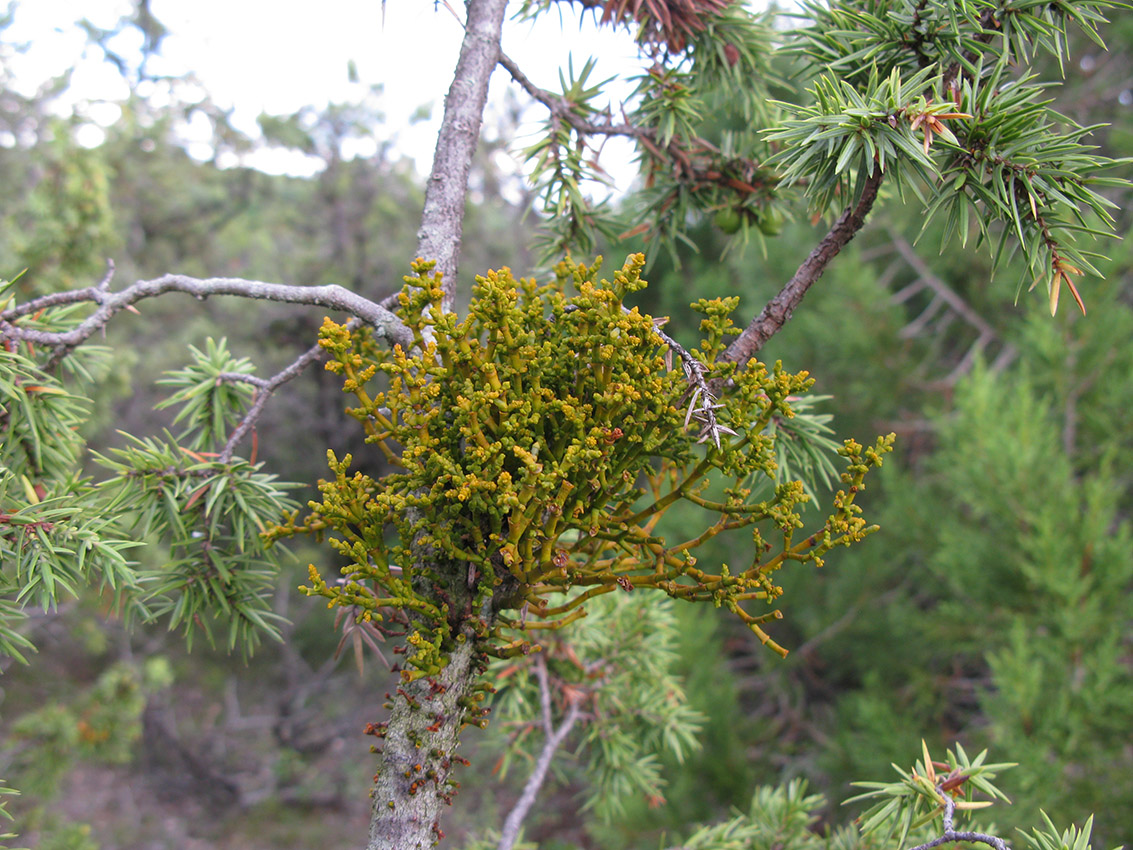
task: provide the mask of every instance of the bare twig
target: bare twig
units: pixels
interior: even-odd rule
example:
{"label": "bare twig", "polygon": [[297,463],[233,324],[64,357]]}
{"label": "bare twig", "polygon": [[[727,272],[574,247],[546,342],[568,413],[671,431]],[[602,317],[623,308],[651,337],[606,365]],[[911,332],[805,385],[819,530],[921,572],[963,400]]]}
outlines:
{"label": "bare twig", "polygon": [[109,291],[109,286],[112,280],[116,270],[116,266],[114,260],[111,258],[107,258],[107,270],[102,280],[96,286],[97,289],[105,291]]}
{"label": "bare twig", "polygon": [[[0,313],[0,339],[22,340],[55,348],[45,368],[51,368],[70,352],[104,327],[115,314],[139,301],[171,292],[181,292],[203,300],[213,295],[230,295],[252,299],[319,306],[343,311],[364,321],[389,342],[408,348],[412,343],[412,334],[394,314],[374,302],[338,285],[312,286],[296,286],[233,278],[215,278],[199,279],[181,275],[169,274],[152,280],[139,281],[118,292],[109,292],[105,280],[97,286],[42,296]],[[91,302],[98,305],[96,310],[76,327],[68,331],[55,332],[21,327],[15,323],[20,317],[33,314],[44,308]]]}
{"label": "bare twig", "polygon": [[651,138],[655,136],[654,131],[650,128],[623,123],[595,123],[587,120],[572,110],[571,105],[565,98],[541,88],[535,84],[525,75],[516,62],[501,51],[498,62],[529,95],[548,109],[554,117],[563,119],[579,132],[586,135],[621,136],[637,138],[646,137]]}
{"label": "bare twig", "polygon": [[[920,335],[945,305],[945,301],[938,296],[934,296],[930,301],[927,307],[912,321],[903,327],[898,334],[899,339],[913,339]],[[919,289],[924,289],[923,282],[918,281]]]}
{"label": "bare twig", "polygon": [[894,295],[891,301],[899,304],[924,289],[932,290],[933,297],[929,304],[919,316],[903,328],[899,335],[903,338],[912,338],[923,332],[940,308],[945,305],[954,313],[975,329],[978,335],[959,362],[942,382],[946,386],[951,386],[970,370],[978,355],[992,342],[1001,343],[1001,350],[995,361],[996,368],[1004,366],[1012,361],[1018,352],[1013,344],[1004,342],[995,329],[940,277],[935,275],[909,242],[893,228],[889,228],[891,246],[917,275],[917,279]]}
{"label": "bare twig", "polygon": [[401,290],[397,290],[383,298],[378,305],[392,312],[400,306],[399,296]]}
{"label": "bare twig", "polygon": [[721,434],[737,435],[735,431],[719,423],[716,419],[715,410],[723,406],[715,403],[716,398],[704,377],[705,367],[684,348],[655,325],[654,330],[670,350],[676,353],[681,360],[683,370],[691,388],[691,393],[685,420],[685,426],[693,417],[704,424],[698,442],[704,442],[711,438],[717,449],[721,448],[720,438]]}
{"label": "bare twig", "polygon": [[735,339],[722,356],[726,360],[744,364],[753,357],[771,337],[781,329],[810,288],[821,276],[830,262],[853,238],[861,228],[876,199],[883,177],[882,171],[878,168],[866,179],[857,203],[852,207],[847,207],[831,227],[828,232],[800,266],[791,279],[739,336]]}
{"label": "bare twig", "polygon": [[905,579],[879,596],[866,595],[859,601],[848,608],[842,616],[811,637],[804,643],[792,651],[800,657],[805,658],[822,643],[838,634],[851,625],[863,611],[868,608],[876,610],[882,608],[892,599],[906,590],[908,586],[912,584],[911,574],[907,574]]}
{"label": "bare twig", "polygon": [[538,655],[535,659],[533,665],[540,687],[540,704],[545,734],[549,736],[553,735],[554,731],[552,708],[552,699],[547,668],[544,656]]}
{"label": "bare twig", "polygon": [[540,654],[534,661],[534,670],[539,682],[543,721],[546,738],[540,754],[519,798],[505,820],[497,850],[512,850],[524,820],[532,807],[545,779],[554,755],[575,724],[579,716],[581,700],[577,696],[568,699],[568,708],[557,729],[554,725],[551,704],[551,691],[545,661]]}
{"label": "bare twig", "polygon": [[919,279],[960,316],[979,331],[981,335],[998,340],[998,335],[988,322],[980,315],[957,293],[935,274],[931,270],[906,239],[892,228],[889,228],[889,235],[894,247],[904,260],[916,273]]}
{"label": "bare twig", "polygon": [[424,207],[418,237],[417,256],[436,261],[436,270],[441,273],[445,294],[443,310],[452,310],[469,175],[479,137],[490,77],[498,61],[503,17],[507,0],[468,0],[464,38],[452,85],[447,95],[430,177],[426,187]]}

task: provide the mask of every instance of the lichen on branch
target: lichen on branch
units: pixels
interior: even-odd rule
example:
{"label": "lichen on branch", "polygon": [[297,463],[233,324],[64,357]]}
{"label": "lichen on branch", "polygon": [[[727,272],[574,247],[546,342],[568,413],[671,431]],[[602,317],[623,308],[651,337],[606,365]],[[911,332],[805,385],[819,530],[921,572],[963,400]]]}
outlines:
{"label": "lichen on branch", "polygon": [[[770,648],[785,654],[760,625],[780,615],[770,605],[781,593],[772,574],[789,562],[820,564],[829,549],[859,541],[877,527],[867,525],[854,501],[868,472],[892,446],[892,435],[867,448],[848,440],[840,452],[848,463],[831,514],[822,525],[806,531],[800,510],[808,498],[800,481],[775,484],[776,454],[772,418],[792,417],[791,399],[811,388],[810,377],[752,361],[745,369],[720,357],[735,329],[730,317],[736,298],[697,302],[704,339],[691,353],[703,367],[703,379],[731,389],[714,405],[721,441],[703,439],[700,422],[690,423],[688,370],[674,369],[652,317],[622,306],[627,296],[643,287],[644,256],[634,254],[610,280],[599,279],[599,265],[560,263],[553,285],[515,279],[507,268],[478,278],[466,317],[441,311],[442,285],[430,264],[418,261],[400,297],[399,315],[414,337],[414,347],[386,349],[365,329],[350,330],[327,319],[320,338],[355,405],[349,411],[396,471],[378,480],[349,468],[353,459],[330,456],[332,474],[308,517],[291,516],[269,536],[309,532],[330,535],[331,545],[349,561],[340,581],[327,581],[314,566],[306,592],[355,609],[361,619],[404,632],[410,645],[407,678],[437,673],[458,641],[473,638],[485,654],[505,657],[531,650],[533,638],[585,616],[586,602],[601,594],[652,588],[678,600],[708,602],[733,612]],[[751,528],[751,561],[707,570],[697,566],[696,548],[724,531]],[[657,525],[669,508],[682,501],[699,506],[708,520],[685,540],[665,540]]]}

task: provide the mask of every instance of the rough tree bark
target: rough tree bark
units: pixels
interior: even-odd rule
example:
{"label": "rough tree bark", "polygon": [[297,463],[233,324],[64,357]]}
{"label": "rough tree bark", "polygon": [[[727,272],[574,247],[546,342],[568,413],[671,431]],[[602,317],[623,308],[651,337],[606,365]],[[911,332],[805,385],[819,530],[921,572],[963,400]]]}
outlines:
{"label": "rough tree bark", "polygon": [[461,727],[467,715],[469,698],[478,674],[472,640],[460,644],[439,676],[424,678],[400,687],[392,696],[393,710],[384,733],[381,762],[372,791],[372,813],[367,850],[423,850],[432,847],[444,836],[438,822],[441,805],[450,803],[455,790],[449,775],[460,760],[456,753]]}

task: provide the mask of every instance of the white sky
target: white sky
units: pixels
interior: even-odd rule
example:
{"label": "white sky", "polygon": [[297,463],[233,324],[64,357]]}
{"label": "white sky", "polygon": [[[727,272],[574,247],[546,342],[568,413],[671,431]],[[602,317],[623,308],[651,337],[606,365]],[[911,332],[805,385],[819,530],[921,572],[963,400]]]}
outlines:
{"label": "white sky", "polygon": [[[150,66],[153,72],[175,74],[193,70],[220,106],[235,106],[234,120],[239,128],[253,133],[259,113],[288,114],[304,106],[356,99],[359,89],[347,81],[347,62],[354,60],[363,87],[379,82],[385,86],[380,104],[399,149],[415,158],[419,170],[427,172],[444,98],[459,51],[462,28],[445,3],[428,0],[387,0],[383,25],[381,0],[320,0],[316,3],[293,0],[151,0],[151,9],[172,33],[162,44],[161,61]],[[29,52],[15,67],[25,90],[77,63],[74,96],[91,101],[119,98],[126,92],[114,69],[93,52],[83,61],[84,34],[72,23],[85,16],[99,27],[109,27],[132,7],[128,0],[24,0],[16,3],[15,21],[7,38],[31,43]],[[630,34],[595,28],[590,14],[580,20],[566,7],[562,26],[554,10],[537,23],[510,21],[505,28],[504,49],[539,86],[558,88],[558,71],[572,55],[576,69],[591,55],[601,56],[593,81],[638,69]],[[253,164],[265,170],[309,174],[313,166],[277,151],[260,153]],[[408,118],[425,103],[433,105],[433,120],[410,127]],[[493,76],[493,99],[499,99],[510,81],[500,68]],[[117,116],[113,109],[95,107],[87,113],[105,125]],[[450,0],[453,8],[463,11],[462,0]]]}

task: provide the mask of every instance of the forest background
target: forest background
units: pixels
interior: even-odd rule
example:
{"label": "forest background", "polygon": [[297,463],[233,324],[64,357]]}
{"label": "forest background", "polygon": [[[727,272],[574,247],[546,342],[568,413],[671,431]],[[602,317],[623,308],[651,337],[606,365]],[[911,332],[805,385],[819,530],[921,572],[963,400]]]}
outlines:
{"label": "forest background", "polygon": [[[676,609],[679,663],[692,707],[705,715],[700,750],[663,768],[670,781],[664,805],[641,798],[612,821],[572,815],[586,780],[566,763],[526,829],[541,848],[650,847],[748,803],[753,787],[802,776],[831,802],[821,816],[834,825],[857,813],[838,808],[851,779],[881,778],[925,741],[936,750],[956,741],[1019,761],[1010,781],[1014,805],[996,812],[999,827],[1036,822],[1039,808],[1063,823],[1094,813],[1097,846],[1133,842],[1133,641],[1131,637],[1133,433],[1127,426],[1133,382],[1133,242],[1115,241],[1085,317],[1065,308],[1052,320],[1042,299],[1016,298],[1016,276],[1000,272],[991,286],[988,258],[968,250],[936,256],[939,240],[894,203],[883,208],[761,356],[807,367],[818,379],[834,435],[898,432],[898,449],[871,494],[871,509],[884,531],[821,570],[784,575],[790,613],[775,638],[793,651],[785,661],[760,650],[747,631],[706,611]],[[293,590],[327,553],[303,549],[279,589],[275,610],[290,620],[284,643],[264,646],[248,663],[199,643],[189,654],[180,635],[153,628],[127,631],[93,593],[29,615],[27,630],[40,651],[29,668],[7,661],[0,690],[0,775],[24,794],[10,805],[32,847],[238,848],[355,846],[367,819],[364,724],[374,719],[383,661],[371,655],[360,674],[330,613]],[[357,100],[265,118],[252,139],[188,79],[161,80],[162,99],[144,95],[145,70],[111,53],[111,32],[90,28],[91,46],[119,65],[132,93],[98,147],[77,144],[84,114],[57,115],[71,81],[66,74],[26,98],[12,91],[9,61],[19,46],[5,41],[0,124],[0,273],[18,280],[24,296],[96,282],[113,256],[120,281],[175,271],[299,283],[337,281],[377,300],[400,287],[422,203],[421,178],[390,144],[365,159],[348,156],[357,138],[384,137],[381,91],[360,86]],[[258,312],[254,326],[239,307],[213,299],[190,310],[157,302],[109,329],[117,364],[89,441],[98,450],[118,445],[117,429],[152,434],[167,424],[155,382],[211,337],[272,371],[308,345],[319,322],[308,311],[276,305]],[[679,338],[697,329],[686,304],[727,284],[749,309],[769,298],[816,237],[806,220],[768,228],[743,251],[724,252],[726,220],[705,219],[677,254],[656,256],[640,304]],[[530,192],[495,156],[513,134],[521,103],[500,109],[477,154],[461,264],[465,276],[505,263],[525,274],[539,263],[515,235],[538,227]],[[360,452],[336,378],[314,369],[280,397],[259,430],[259,454],[285,480],[312,482],[326,475],[322,448]],[[1133,153],[1133,20],[1121,15],[1106,31],[1109,53],[1078,43],[1059,108],[1081,124],[1109,123],[1090,139],[1113,157]],[[499,778],[503,728],[476,741],[457,807],[446,823],[454,842],[500,824],[523,772]],[[218,166],[226,154],[265,145],[301,151],[321,163],[310,179]],[[211,159],[189,157],[177,129],[192,115],[204,116],[211,131]],[[140,14],[122,22],[160,45],[161,22]],[[745,541],[717,539],[701,557],[729,561]],[[631,239],[599,247],[614,263],[641,245]]]}

